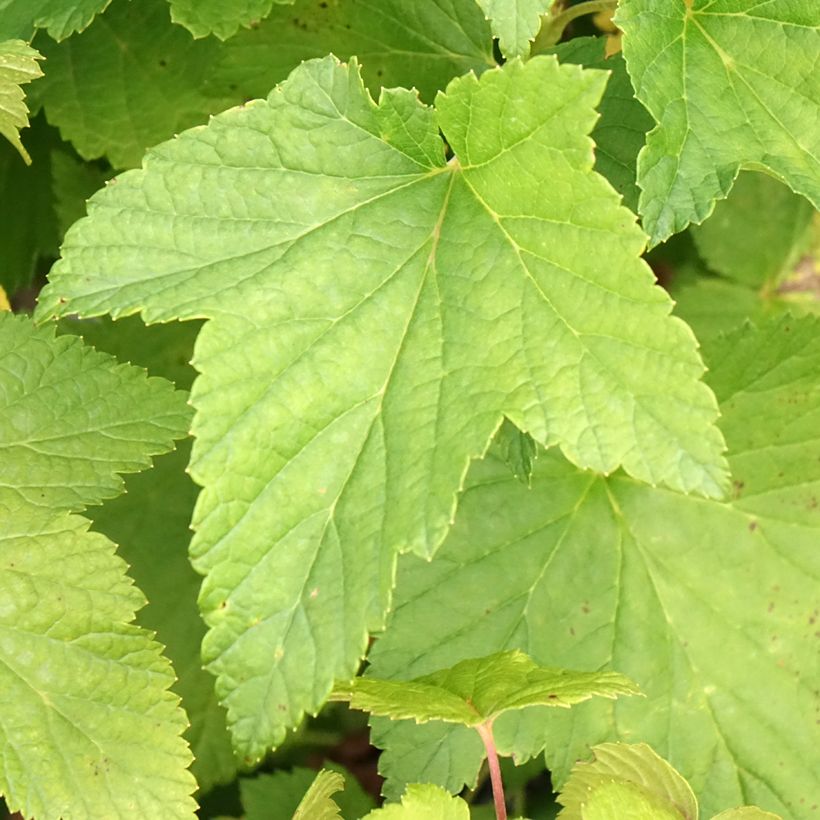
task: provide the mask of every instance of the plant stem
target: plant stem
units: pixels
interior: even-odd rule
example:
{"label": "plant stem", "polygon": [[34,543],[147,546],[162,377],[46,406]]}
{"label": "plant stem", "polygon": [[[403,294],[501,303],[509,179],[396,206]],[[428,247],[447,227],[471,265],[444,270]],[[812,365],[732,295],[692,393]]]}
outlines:
{"label": "plant stem", "polygon": [[541,47],[549,47],[558,43],[565,29],[572,21],[581,16],[615,9],[617,5],[617,0],[589,0],[568,8],[546,21],[542,30],[537,39],[537,44]]}
{"label": "plant stem", "polygon": [[491,720],[476,727],[485,747],[490,775],[497,820],[507,820],[507,812],[499,762],[494,740]]}

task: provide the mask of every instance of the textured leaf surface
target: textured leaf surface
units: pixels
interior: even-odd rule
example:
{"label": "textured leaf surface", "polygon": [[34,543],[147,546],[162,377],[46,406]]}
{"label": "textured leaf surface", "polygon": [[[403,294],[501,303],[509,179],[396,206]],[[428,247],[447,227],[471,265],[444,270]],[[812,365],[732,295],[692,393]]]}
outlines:
{"label": "textured leaf surface", "polygon": [[407,681],[380,680],[372,677],[358,678],[336,687],[331,699],[349,701],[352,708],[396,719],[412,718],[419,723],[436,720],[473,726],[492,721],[502,713],[532,706],[568,707],[596,696],[614,698],[620,695],[638,694],[638,689],[624,676],[611,672],[590,673],[540,667],[521,651],[510,651],[481,658],[464,660],[452,667]]}
{"label": "textured leaf surface", "polygon": [[0,313],[0,448],[3,454],[3,485],[0,489],[0,787],[10,808],[38,818],[132,816],[194,817],[195,804],[189,796],[196,784],[187,770],[191,756],[180,735],[186,724],[176,696],[166,690],[175,678],[152,635],[130,623],[144,599],[125,574],[126,567],[106,537],[88,532],[88,520],[69,513],[119,490],[117,473],[145,468],[151,455],[171,448],[173,437],[184,434],[189,416],[183,397],[162,380],[146,380],[143,373],[84,347],[77,338],[54,338],[54,329],[35,329],[29,320]]}
{"label": "textured leaf surface", "polygon": [[430,784],[409,784],[400,805],[390,804],[369,813],[363,820],[470,820],[470,811],[468,805],[458,797],[453,797],[442,789]]}
{"label": "textured leaf surface", "polygon": [[28,111],[22,86],[41,76],[43,72],[37,62],[43,57],[35,50],[22,41],[13,39],[0,42],[0,132],[17,150],[26,162],[30,164],[30,158],[20,139],[20,130],[28,126]]}
{"label": "textured leaf surface", "polygon": [[541,27],[541,15],[547,12],[552,5],[552,0],[476,0],[491,23],[493,35],[498,38],[501,51],[508,58],[517,57],[526,57],[529,53],[531,43]]}
{"label": "textured leaf surface", "polygon": [[374,94],[383,87],[417,88],[423,100],[431,102],[439,89],[443,89],[452,78],[473,70],[478,73],[495,64],[490,30],[475,0],[338,0],[301,0],[295,7],[276,7],[268,17],[250,31],[242,31],[226,43],[209,78],[211,87],[240,93],[245,98],[263,97],[304,60],[333,54],[345,61],[355,55],[361,63],[364,80]]}
{"label": "textured leaf surface", "polygon": [[505,418],[493,439],[493,445],[500,458],[506,462],[515,476],[524,483],[529,486],[534,462],[537,456],[537,446],[530,435],[520,430]]}
{"label": "textured leaf surface", "polygon": [[598,108],[600,117],[591,134],[595,147],[595,169],[607,178],[616,190],[623,196],[625,205],[637,213],[639,194],[636,179],[638,154],[645,143],[646,135],[653,123],[652,117],[635,97],[622,54],[605,55],[607,37],[574,38],[552,49],[560,61],[611,71],[610,77]]}
{"label": "textured leaf surface", "polygon": [[[590,144],[577,130],[591,127],[605,77],[544,57],[454,81],[433,112],[404,90],[385,92],[378,107],[366,94],[354,65],[342,67],[331,58],[305,64],[266,100],[229,112],[151,152],[144,171],[127,173],[90,201],[90,216],[70,231],[40,312],[120,315],[142,310],[147,320],[210,317],[196,345],[194,479],[205,487],[196,508],[193,556],[206,577],[200,602],[211,629],[203,649],[226,702],[238,747],[256,757],[328,694],[334,678],[349,678],[366,643],[366,629],[380,627],[397,549],[432,554],[446,533],[468,460],[484,451],[503,414],[543,444],[558,443],[574,462],[608,473],[621,464],[639,478],[709,494],[720,494],[724,478],[713,396],[698,379],[702,369],[689,328],[669,317],[670,302],[639,258],[644,238],[605,180],[592,172]],[[608,245],[608,265],[602,268],[586,250]],[[439,126],[459,159],[445,164]]]}
{"label": "textured leaf surface", "polygon": [[781,816],[768,812],[764,811],[756,807],[745,806],[743,807],[727,810],[716,815],[712,820],[782,820]]}
{"label": "textured leaf surface", "polygon": [[292,5],[295,0],[244,0],[240,3],[227,3],[222,0],[170,0],[171,10],[171,17],[174,22],[184,26],[196,37],[202,37],[213,34],[224,40],[236,33],[240,27],[247,27],[253,24],[257,24],[270,13],[275,2],[281,5]]}
{"label": "textured leaf surface", "polygon": [[294,813],[293,820],[336,820],[341,817],[339,808],[333,797],[338,792],[344,789],[344,777],[336,771],[322,770],[316,776]]}
{"label": "textured leaf surface", "polygon": [[694,222],[699,223],[709,215],[716,200],[726,196],[740,167],[764,166],[820,208],[820,5],[812,0],[773,0],[762,4],[757,0],[673,0],[660,4],[651,0],[621,0],[616,20],[624,32],[623,51],[636,93],[657,122],[639,159],[640,211],[653,245]]}
{"label": "textured leaf surface", "polygon": [[171,23],[166,0],[115,3],[84,32],[58,44],[41,37],[35,40],[47,61],[48,72],[32,89],[32,99],[44,106],[49,122],[59,128],[64,139],[72,142],[80,155],[87,159],[106,156],[114,167],[123,168],[138,165],[146,148],[186,128],[206,121],[209,114],[222,110],[236,101],[235,95],[210,95],[204,91],[205,80],[218,52],[219,44],[214,40],[194,41],[184,29]]}
{"label": "textured leaf surface", "polygon": [[87,27],[94,17],[108,6],[111,0],[0,0],[0,39],[15,38],[30,40],[37,28],[46,29],[52,38],[59,41]]}
{"label": "textured leaf surface", "polygon": [[[500,752],[527,759],[547,744],[549,766],[558,785],[589,744],[622,738],[648,742],[688,779],[707,811],[747,803],[808,820],[819,773],[817,727],[804,719],[817,705],[816,601],[820,482],[820,335],[816,319],[783,320],[758,331],[744,329],[712,345],[710,380],[721,402],[735,485],[731,503],[704,501],[639,485],[623,476],[604,479],[577,470],[551,452],[538,458],[530,492],[510,476],[506,466],[485,461],[473,470],[453,531],[431,564],[402,558],[393,619],[371,653],[370,675],[412,679],[479,650],[521,648],[542,664],[591,668],[614,667],[636,681],[648,698],[584,704],[568,712],[501,716],[494,727]],[[469,768],[458,756],[475,764],[466,781],[473,781],[478,763],[462,732],[449,744],[444,731],[424,740],[412,723],[388,729],[379,724],[377,741],[391,752],[382,756],[383,774],[413,780],[401,750],[413,748],[416,761],[436,756],[441,772],[429,765],[424,776],[453,788],[454,775]],[[402,784],[389,782],[388,792],[394,794]]]}
{"label": "textured leaf surface", "polygon": [[[609,743],[593,747],[593,761],[578,763],[573,769],[557,800],[564,806],[560,820],[582,820],[586,818],[595,792],[613,783],[632,786],[650,800],[659,812],[658,816],[697,820],[698,816],[697,800],[688,784],[672,766],[660,757],[646,744]],[[633,816],[625,810],[608,816]],[[651,818],[651,813],[637,816]],[[604,813],[595,816],[606,817]]]}

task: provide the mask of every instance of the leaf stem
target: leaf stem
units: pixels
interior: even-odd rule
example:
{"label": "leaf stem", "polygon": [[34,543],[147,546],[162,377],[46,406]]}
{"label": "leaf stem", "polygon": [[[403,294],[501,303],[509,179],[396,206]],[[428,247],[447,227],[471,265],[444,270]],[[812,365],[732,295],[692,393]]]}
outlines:
{"label": "leaf stem", "polygon": [[497,820],[507,820],[507,812],[499,761],[495,745],[491,720],[479,725],[476,728],[483,742],[486,752],[493,794],[496,816]]}
{"label": "leaf stem", "polygon": [[546,20],[541,31],[536,39],[536,43],[539,48],[544,48],[553,46],[559,42],[566,27],[577,18],[584,15],[613,10],[617,7],[618,0],[588,0],[565,9],[557,15]]}

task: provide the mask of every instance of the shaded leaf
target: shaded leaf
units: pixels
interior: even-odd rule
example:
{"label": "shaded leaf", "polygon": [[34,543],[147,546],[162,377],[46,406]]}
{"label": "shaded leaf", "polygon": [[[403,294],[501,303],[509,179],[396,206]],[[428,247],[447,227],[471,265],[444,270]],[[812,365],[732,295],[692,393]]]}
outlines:
{"label": "shaded leaf", "polygon": [[32,162],[20,139],[20,130],[29,126],[28,111],[22,86],[44,74],[37,62],[43,58],[40,53],[20,40],[11,39],[0,42],[0,132],[15,148],[27,164]]}
{"label": "shaded leaf", "polygon": [[727,196],[740,167],[765,167],[820,208],[820,93],[819,4],[810,0],[761,3],[757,0],[718,2],[711,0],[680,0],[660,5],[652,0],[621,0],[615,20],[624,33],[623,52],[638,97],[658,122],[638,160],[638,179],[642,192],[639,208],[652,245],[683,229],[691,222],[700,223],[710,214],[716,200]]}
{"label": "shaded leaf", "polygon": [[10,809],[36,818],[130,816],[194,817],[195,803],[189,796],[196,784],[187,769],[192,757],[180,735],[187,722],[175,695],[166,690],[175,678],[152,635],[130,623],[145,600],[125,574],[126,564],[114,554],[114,545],[104,536],[88,532],[88,520],[70,513],[120,490],[118,473],[146,468],[151,455],[170,449],[173,437],[184,434],[189,416],[183,397],[168,384],[99,354],[70,337],[54,338],[54,328],[36,329],[29,320],[4,313],[0,315],[0,440],[4,469],[0,500],[0,671],[0,789]]}
{"label": "shaded leaf", "polygon": [[521,431],[505,417],[492,442],[495,450],[501,459],[505,461],[515,476],[525,484],[529,485],[534,462],[537,456],[537,446],[529,434]]}
{"label": "shaded leaf", "polygon": [[56,215],[58,229],[61,236],[76,221],[86,215],[86,202],[93,193],[101,188],[111,174],[93,164],[85,162],[67,151],[56,150],[51,152],[51,181],[54,211]]}
{"label": "shaded leaf", "polygon": [[59,41],[76,32],[81,31],[89,25],[95,16],[106,8],[112,0],[0,0],[0,39],[8,38],[31,39],[36,29],[45,29],[53,39]]}
{"label": "shaded leaf", "polygon": [[[499,751],[525,760],[546,746],[549,767],[557,786],[592,743],[621,739],[647,741],[689,780],[707,812],[749,801],[791,817],[804,818],[818,788],[816,728],[804,719],[816,705],[812,682],[820,673],[815,645],[820,483],[820,335],[816,319],[783,319],[756,330],[746,328],[713,343],[708,348],[709,379],[720,399],[735,485],[733,499],[726,503],[699,500],[639,485],[620,474],[606,479],[577,470],[552,452],[540,455],[529,491],[510,476],[506,466],[488,459],[474,467],[452,532],[430,565],[409,557],[401,559],[393,619],[369,655],[372,676],[413,679],[477,651],[523,649],[540,663],[591,668],[615,667],[636,681],[648,698],[582,705],[566,713],[530,710],[525,716],[503,715],[494,726]],[[387,748],[379,763],[390,795],[417,776],[391,748],[412,749],[415,761],[436,757],[424,777],[458,790],[454,772],[473,782],[479,761],[460,733],[423,736],[407,721],[389,728],[380,723],[374,741]]]}
{"label": "shaded leaf", "polygon": [[502,713],[532,706],[569,707],[595,696],[614,698],[620,695],[638,694],[639,690],[624,676],[611,672],[592,673],[540,667],[522,652],[512,651],[475,659],[464,660],[452,667],[410,680],[396,681],[359,677],[336,687],[330,699],[348,701],[352,708],[396,719],[412,718],[420,724],[434,719],[473,727],[492,721]]}
{"label": "shaded leaf", "polygon": [[[197,505],[192,555],[206,577],[200,603],[210,628],[203,653],[218,681],[239,750],[256,758],[328,695],[334,679],[351,676],[366,645],[367,630],[380,627],[398,549],[432,555],[450,526],[457,493],[470,458],[483,452],[503,415],[543,444],[558,444],[578,464],[608,473],[622,463],[636,477],[710,495],[721,494],[725,475],[713,396],[699,380],[702,368],[689,328],[669,316],[670,302],[639,257],[644,238],[606,181],[592,172],[590,144],[577,130],[591,127],[605,77],[543,57],[454,81],[433,112],[404,90],[385,91],[377,107],[364,91],[355,63],[345,68],[331,58],[302,65],[270,98],[226,113],[151,152],[144,171],[126,173],[89,201],[90,216],[72,228],[41,300],[40,314],[125,315],[140,310],[148,321],[210,317],[197,342],[193,478],[205,488]],[[511,133],[492,130],[501,110],[516,112]],[[609,245],[606,268],[581,249]],[[439,126],[458,159],[446,164]]]}

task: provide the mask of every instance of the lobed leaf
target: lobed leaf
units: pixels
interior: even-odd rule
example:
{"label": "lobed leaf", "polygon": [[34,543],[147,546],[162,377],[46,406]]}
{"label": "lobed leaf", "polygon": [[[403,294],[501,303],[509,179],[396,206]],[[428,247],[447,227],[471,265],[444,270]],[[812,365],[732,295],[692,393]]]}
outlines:
{"label": "lobed leaf", "polygon": [[[713,397],[699,380],[702,368],[690,331],[669,315],[670,302],[640,258],[644,238],[608,184],[592,171],[591,143],[579,132],[591,128],[605,77],[543,57],[454,81],[432,111],[405,90],[385,91],[376,106],[364,89],[355,63],[345,68],[331,58],[305,64],[265,100],[226,113],[151,152],[142,171],[125,173],[89,202],[89,216],[70,231],[39,308],[40,315],[142,312],[147,320],[210,318],[197,342],[195,364],[201,373],[191,395],[197,410],[192,475],[204,488],[195,511],[192,551],[198,569],[206,575],[200,602],[210,629],[203,651],[228,710],[237,748],[256,758],[328,695],[334,678],[349,678],[365,648],[367,631],[381,626],[397,550],[432,554],[448,530],[467,463],[485,450],[503,415],[544,445],[557,444],[576,464],[607,473],[621,464],[638,478],[708,495],[721,494],[725,476]],[[608,265],[602,268],[588,249],[608,245]],[[457,158],[445,163],[440,127]]]}
{"label": "lobed leaf", "polygon": [[[586,704],[563,714],[551,712],[503,715],[494,726],[499,751],[523,760],[544,749],[557,786],[592,744],[619,739],[649,743],[688,778],[707,811],[748,802],[805,820],[818,782],[816,728],[804,719],[816,704],[813,683],[820,672],[815,644],[820,482],[820,336],[816,319],[783,319],[758,330],[746,327],[709,345],[710,380],[720,400],[735,484],[732,501],[718,504],[640,485],[620,474],[607,479],[580,471],[553,453],[540,455],[529,492],[510,476],[506,466],[488,459],[474,468],[453,529],[431,565],[408,557],[401,559],[393,619],[371,652],[369,674],[381,678],[412,679],[479,651],[521,649],[543,664],[595,668],[615,667],[639,683],[647,699]],[[455,790],[474,781],[481,758],[461,733],[442,728],[422,736],[414,725],[375,723],[375,741],[383,748],[380,767],[389,778],[385,793],[393,795],[418,776],[409,764],[434,758],[423,776]]]}
{"label": "lobed leaf", "polygon": [[525,57],[529,55],[531,44],[541,27],[541,16],[550,10],[553,0],[476,0],[491,23],[493,35],[498,38],[500,49],[506,58]]}
{"label": "lobed leaf", "polygon": [[638,181],[642,191],[639,208],[652,245],[683,229],[691,222],[700,223],[710,214],[716,200],[726,197],[741,167],[766,168],[820,208],[820,6],[812,0],[775,0],[762,4],[757,0],[673,0],[660,4],[651,0],[621,0],[615,20],[624,33],[623,51],[638,99],[647,107],[657,123],[638,159]]}
{"label": "lobed leaf", "polygon": [[60,817],[157,816],[192,819],[196,805],[190,796],[196,785],[187,769],[192,757],[180,735],[187,722],[175,696],[167,690],[175,676],[150,633],[130,623],[145,600],[125,574],[126,567],[106,537],[88,531],[89,521],[69,512],[115,493],[121,487],[116,474],[146,467],[151,455],[171,448],[173,437],[183,435],[190,417],[183,398],[166,383],[84,347],[77,338],[54,338],[54,329],[36,329],[29,320],[0,313],[0,443],[4,467],[0,503],[0,789],[10,809],[43,820]]}
{"label": "lobed leaf", "polygon": [[53,39],[59,41],[86,28],[98,13],[102,12],[112,0],[0,0],[0,40],[7,38],[17,38],[28,41],[32,39],[36,29],[45,29]]}
{"label": "lobed leaf", "polygon": [[185,27],[196,37],[204,37],[212,33],[223,40],[228,39],[242,27],[247,27],[256,24],[270,13],[274,3],[281,5],[293,5],[294,0],[248,0],[240,5],[227,3],[222,0],[170,0],[172,21]]}
{"label": "lobed leaf", "polygon": [[410,680],[396,681],[358,677],[335,688],[330,699],[348,701],[353,708],[396,719],[412,718],[420,724],[434,719],[473,727],[493,721],[504,712],[533,706],[568,707],[596,696],[614,698],[620,695],[638,694],[639,690],[624,676],[611,672],[591,673],[541,667],[523,652],[511,651],[480,658],[464,660],[452,667]]}
{"label": "lobed leaf", "polygon": [[443,790],[431,784],[409,784],[399,804],[388,804],[369,813],[363,820],[470,820],[470,811],[467,803],[457,797],[453,797]]}
{"label": "lobed leaf", "polygon": [[30,165],[31,159],[20,139],[20,130],[29,126],[28,111],[22,86],[43,75],[43,73],[37,62],[43,58],[41,54],[21,40],[10,39],[0,42],[0,132],[15,148],[26,163]]}

